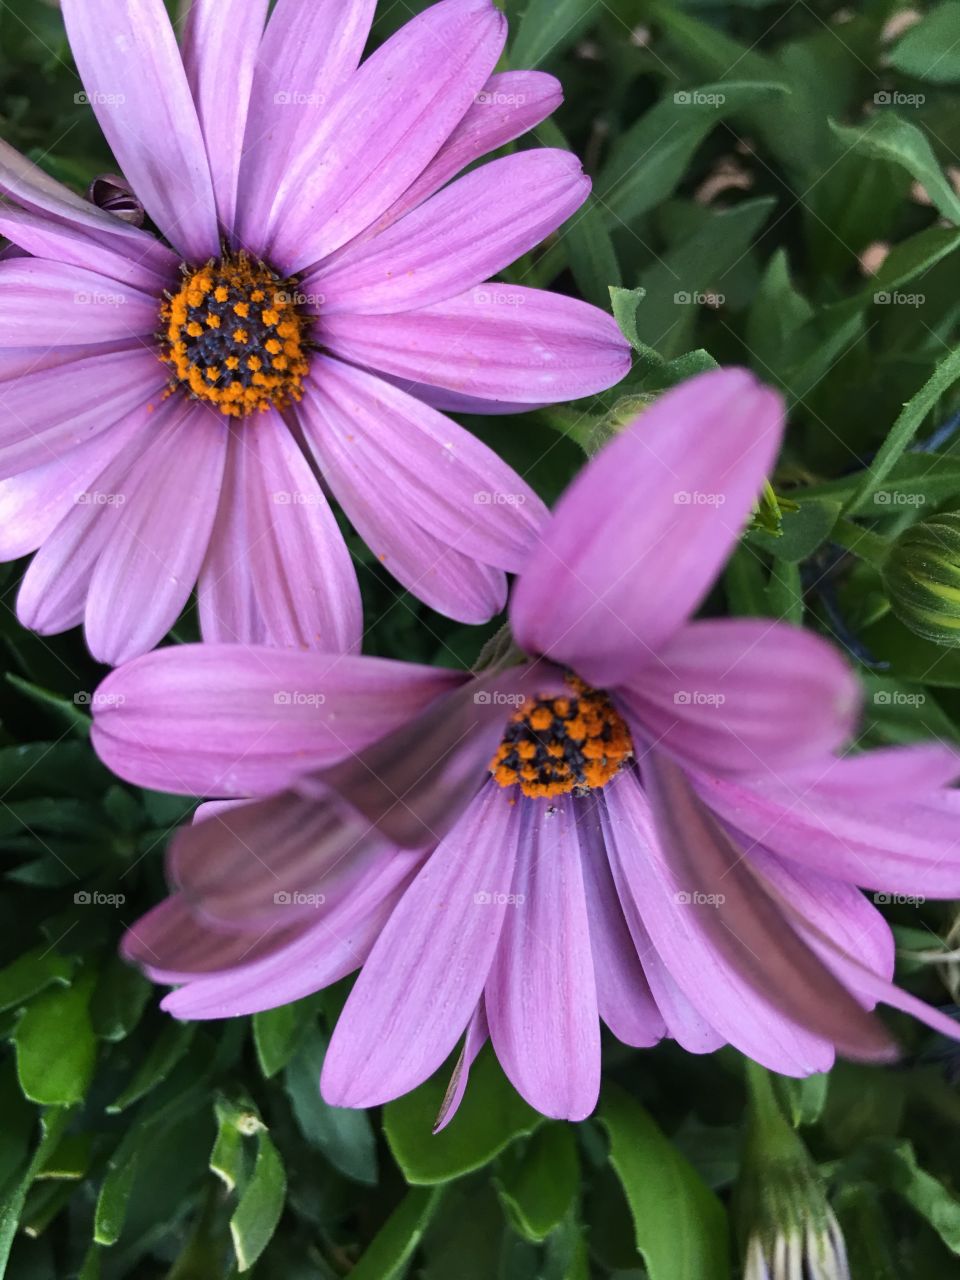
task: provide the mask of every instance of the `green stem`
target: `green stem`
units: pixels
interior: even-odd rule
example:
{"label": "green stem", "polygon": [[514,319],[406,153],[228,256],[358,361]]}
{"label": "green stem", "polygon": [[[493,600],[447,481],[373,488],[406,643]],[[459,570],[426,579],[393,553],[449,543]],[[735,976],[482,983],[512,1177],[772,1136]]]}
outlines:
{"label": "green stem", "polygon": [[881,536],[842,516],[838,521],[831,535],[832,540],[867,562],[881,569],[889,554],[891,544]]}

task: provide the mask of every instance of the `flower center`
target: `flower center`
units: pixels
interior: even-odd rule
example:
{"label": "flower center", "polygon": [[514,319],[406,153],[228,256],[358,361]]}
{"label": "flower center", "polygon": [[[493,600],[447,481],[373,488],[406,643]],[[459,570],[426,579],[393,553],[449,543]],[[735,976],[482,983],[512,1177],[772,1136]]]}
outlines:
{"label": "flower center", "polygon": [[178,293],[168,296],[161,309],[161,358],[176,374],[171,390],[180,384],[192,397],[214,404],[225,415],[238,418],[273,407],[282,408],[302,398],[302,385],[309,368],[305,334],[307,320],[297,308],[295,281],[280,278],[265,265],[241,253],[210,261],[198,270],[183,267],[184,281]]}
{"label": "flower center", "polygon": [[539,698],[522,708],[513,717],[489,770],[502,787],[519,785],[524,795],[534,798],[548,798],[570,793],[581,794],[604,786],[614,778],[634,753],[630,731],[606,694],[589,687],[576,676],[568,675],[567,682],[572,691],[571,696]]}

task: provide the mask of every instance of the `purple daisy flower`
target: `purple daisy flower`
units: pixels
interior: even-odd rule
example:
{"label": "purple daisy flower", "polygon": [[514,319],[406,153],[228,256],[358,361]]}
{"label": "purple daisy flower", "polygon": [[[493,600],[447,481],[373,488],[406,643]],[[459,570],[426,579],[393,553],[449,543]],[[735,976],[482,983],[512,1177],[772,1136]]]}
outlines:
{"label": "purple daisy flower", "polygon": [[[546,513],[531,489],[495,454],[441,411],[504,413],[593,394],[623,378],[630,353],[611,316],[570,297],[485,282],[558,228],[585,200],[590,184],[573,154],[533,148],[460,172],[540,123],[562,100],[558,82],[541,72],[492,73],[505,41],[505,20],[489,0],[445,0],[416,17],[361,64],[375,0],[279,0],[268,21],[268,0],[227,7],[219,0],[194,0],[179,49],[162,0],[64,0],[62,11],[83,84],[124,176],[106,177],[85,202],[0,142],[0,231],[16,248],[0,264],[0,559],[36,552],[17,601],[21,622],[45,634],[84,623],[93,655],[114,665],[152,648],[174,622],[197,583],[203,638],[353,651],[360,646],[361,608],[356,575],[323,486],[396,579],[426,603],[463,623],[485,622],[506,603],[506,573],[520,569]],[[141,205],[164,239],[137,228]]]}
{"label": "purple daisy flower", "polygon": [[887,1060],[896,1047],[871,1010],[881,999],[957,1038],[957,1024],[894,986],[892,931],[862,890],[953,898],[960,890],[957,754],[938,745],[837,756],[853,733],[859,701],[856,679],[830,644],[807,631],[763,619],[690,620],[735,544],[779,448],[782,420],[780,399],[739,370],[703,375],[662,397],[587,467],[564,496],[512,594],[511,630],[528,661],[465,677],[357,658],[204,647],[155,653],[108,677],[96,702],[95,747],[118,774],[160,790],[269,798],[208,814],[174,841],[169,866],[174,895],[130,931],[124,949],[159,981],[183,984],[163,1002],[179,1018],[244,1014],[301,997],[363,965],[330,1044],[321,1087],[331,1104],[365,1107],[399,1096],[426,1080],[466,1037],[444,1116],[463,1094],[471,1061],[488,1036],[508,1076],[528,1102],[550,1116],[580,1119],[594,1108],[600,1081],[600,1021],[627,1045],[649,1046],[668,1035],[694,1054],[728,1043],[771,1069],[797,1077],[829,1069],[837,1050],[858,1059]]}

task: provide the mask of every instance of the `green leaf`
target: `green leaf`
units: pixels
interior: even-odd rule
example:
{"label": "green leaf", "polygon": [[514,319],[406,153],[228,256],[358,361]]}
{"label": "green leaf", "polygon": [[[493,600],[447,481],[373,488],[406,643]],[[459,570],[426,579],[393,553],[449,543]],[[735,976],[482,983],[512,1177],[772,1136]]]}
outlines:
{"label": "green leaf", "polygon": [[873,1138],[845,1166],[843,1173],[867,1171],[870,1181],[896,1193],[930,1224],[950,1251],[960,1256],[960,1201],[936,1178],[918,1165],[912,1146],[909,1142]]}
{"label": "green leaf", "polygon": [[111,1113],[120,1112],[145,1096],[168,1077],[173,1068],[187,1051],[196,1031],[196,1024],[182,1023],[170,1019],[164,1026],[129,1084],[106,1110]]}
{"label": "green leaf", "polygon": [[315,1009],[311,998],[254,1014],[252,1021],[253,1033],[258,1061],[265,1079],[272,1078],[288,1064],[316,1019]]}
{"label": "green leaf", "polygon": [[92,1077],[96,1056],[96,1042],[89,1011],[93,982],[91,976],[85,976],[70,987],[49,989],[40,993],[29,1005],[14,1033],[18,1074],[24,1094],[33,1101],[41,1104],[70,1106],[83,1100]]}
{"label": "green leaf", "polygon": [[5,1276],[11,1250],[29,1189],[43,1165],[58,1145],[72,1116],[70,1108],[52,1108],[41,1117],[42,1137],[34,1155],[23,1176],[14,1188],[3,1188],[3,1195],[0,1199],[0,1280]]}
{"label": "green leaf", "polygon": [[329,1106],[320,1095],[319,1081],[327,1048],[327,1039],[318,1029],[314,1029],[301,1050],[286,1070],[284,1081],[300,1129],[307,1141],[320,1150],[332,1164],[347,1176],[359,1182],[375,1185],[377,1179],[376,1140],[366,1111]]}
{"label": "green leaf", "polygon": [[534,1134],[522,1155],[511,1161],[499,1181],[499,1191],[502,1202],[517,1230],[529,1240],[539,1243],[558,1227],[565,1217],[577,1193],[580,1173],[576,1143],[572,1128],[562,1124],[551,1124],[543,1127]]}
{"label": "green leaf", "polygon": [[862,639],[872,654],[879,660],[889,664],[889,675],[896,679],[914,683],[954,689],[960,688],[960,649],[945,648],[917,635],[892,615],[889,614],[864,631]]}
{"label": "green leaf", "polygon": [[485,1165],[518,1137],[532,1133],[544,1119],[522,1100],[507,1080],[488,1046],[478,1057],[471,1070],[469,1082],[461,1107],[447,1127],[435,1135],[433,1130],[443,1102],[450,1073],[448,1069],[409,1094],[388,1104],[384,1110],[384,1131],[394,1157],[411,1185],[427,1185],[445,1182],[462,1176]]}
{"label": "green leaf", "polygon": [[514,67],[534,69],[546,60],[556,57],[577,40],[588,23],[597,18],[594,0],[530,0],[510,50],[511,62]]}
{"label": "green leaf", "polygon": [[102,1246],[109,1247],[116,1243],[122,1232],[136,1178],[140,1152],[138,1145],[130,1149],[120,1149],[118,1155],[110,1163],[100,1191],[96,1207],[94,1227],[94,1242]]}
{"label": "green leaf", "polygon": [[651,1280],[728,1280],[728,1235],[726,1214],[721,1204],[655,1124],[643,1107],[615,1085],[604,1092],[598,1116],[610,1136],[610,1160],[622,1183],[634,1221],[637,1247],[643,1258]]}
{"label": "green leaf", "polygon": [[253,1110],[238,1105],[226,1098],[218,1098],[214,1109],[218,1124],[217,1136],[209,1161],[209,1167],[224,1183],[230,1193],[243,1183],[246,1170],[246,1155],[244,1149],[244,1138],[261,1131],[265,1126]]}
{"label": "green leaf", "polygon": [[610,286],[610,294],[614,316],[623,334],[636,350],[644,346],[638,334],[637,314],[646,292],[642,289],[631,290]]}
{"label": "green leaf", "polygon": [[751,544],[780,560],[797,563],[809,558],[829,537],[840,515],[841,505],[839,501],[828,499],[804,501],[796,511],[784,511],[782,518],[782,533],[778,538],[762,530],[751,532],[748,537]]}
{"label": "green leaf", "polygon": [[12,686],[33,702],[45,709],[52,709],[63,722],[67,729],[73,730],[75,734],[85,738],[89,736],[91,721],[89,714],[73,701],[61,695],[38,686],[8,671],[5,678]]}
{"label": "green leaf", "polygon": [[921,389],[907,402],[869,468],[859,489],[849,505],[849,514],[863,509],[864,505],[881,486],[897,462],[911,443],[928,415],[941,398],[960,377],[960,347],[948,354],[937,366],[931,376]]}
{"label": "green leaf", "polygon": [[821,1117],[827,1100],[830,1080],[829,1073],[818,1073],[804,1078],[776,1077],[776,1084],[784,1101],[794,1127],[809,1126],[817,1123]]}
{"label": "green leaf", "polygon": [[960,221],[960,199],[945,176],[926,136],[920,129],[889,110],[884,110],[877,113],[867,124],[851,127],[831,121],[831,127],[844,144],[865,154],[893,161],[901,166],[923,186],[933,203],[945,218],[955,223]]}
{"label": "green leaf", "polygon": [[73,967],[70,962],[51,949],[47,948],[42,951],[38,949],[26,952],[0,972],[0,1011],[20,1007],[36,994],[55,983],[65,986],[69,985]]}
{"label": "green leaf", "polygon": [[749,106],[786,94],[785,86],[774,82],[755,83],[724,80],[692,89],[678,89],[663,99],[622,135],[607,164],[598,176],[595,186],[597,200],[605,212],[608,225],[628,224],[658,206],[672,194],[686,171],[691,158],[706,136],[729,116]]}
{"label": "green leaf", "polygon": [[109,961],[101,974],[91,1002],[91,1013],[94,1030],[98,1038],[112,1042],[122,1041],[137,1024],[150,997],[153,989],[140,972],[116,957]]}
{"label": "green leaf", "polygon": [[402,1274],[436,1211],[443,1193],[437,1188],[426,1190],[414,1188],[410,1190],[379,1232],[356,1266],[350,1270],[351,1280],[394,1280]]}
{"label": "green leaf", "polygon": [[286,1177],[281,1159],[269,1135],[264,1131],[258,1135],[258,1152],[253,1172],[230,1222],[230,1229],[239,1271],[244,1272],[252,1267],[270,1242],[282,1214],[286,1196]]}
{"label": "green leaf", "polygon": [[893,47],[887,57],[891,65],[905,74],[934,83],[952,83],[960,81],[960,2],[956,0],[944,0],[917,25],[910,28]]}

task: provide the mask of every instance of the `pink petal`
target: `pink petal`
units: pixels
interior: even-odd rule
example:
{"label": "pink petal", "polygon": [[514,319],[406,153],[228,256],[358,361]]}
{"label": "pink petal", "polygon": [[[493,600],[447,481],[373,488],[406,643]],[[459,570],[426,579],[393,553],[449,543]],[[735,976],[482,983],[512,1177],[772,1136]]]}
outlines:
{"label": "pink petal", "polygon": [[317,124],[303,133],[305,144],[280,177],[271,210],[268,249],[274,262],[289,273],[298,273],[321,260],[366,228],[411,185],[460,121],[496,63],[505,43],[506,20],[489,0],[445,0],[417,16],[375,52],[347,82]]}
{"label": "pink petal", "polygon": [[122,777],[155,790],[191,795],[263,795],[286,788],[301,775],[348,756],[417,716],[435,699],[457,687],[465,678],[457,672],[386,660],[248,646],[204,645],[175,646],[144,656],[110,674],[100,687],[94,707],[93,741],[102,759]]}
{"label": "pink petal", "polygon": [[243,452],[238,433],[231,433],[229,438],[220,499],[207,553],[198,582],[198,612],[202,637],[208,643],[261,645],[270,643],[268,627],[258,602],[245,511]]}
{"label": "pink petal", "polygon": [[[492,1042],[502,1067],[520,1094],[541,1113],[560,1119],[582,1120],[595,1109],[600,1087],[600,1038],[597,996],[574,800],[568,798],[552,803],[520,800],[520,845],[511,890],[516,902],[507,908],[501,936],[484,994]],[[506,888],[493,881],[491,888],[503,894]]]}
{"label": "pink petal", "polygon": [[483,285],[447,302],[399,315],[331,315],[319,324],[324,348],[350,362],[385,372],[393,378],[443,387],[465,395],[516,404],[538,405],[583,397],[607,389],[630,372],[630,350],[612,317],[590,305],[561,295],[509,285]]}
{"label": "pink petal", "polygon": [[159,402],[162,389],[167,379],[166,371],[153,352],[138,344],[136,348],[79,358],[0,383],[0,478],[5,478],[61,458],[133,412]]}
{"label": "pink petal", "polygon": [[516,640],[527,652],[549,656],[600,687],[630,682],[695,609],[716,578],[738,536],[780,445],[783,403],[743,370],[721,370],[699,375],[665,394],[595,458],[565,493],[513,593],[511,615]]}
{"label": "pink petal", "polygon": [[166,270],[158,271],[157,253],[143,260],[136,250],[121,241],[120,248],[113,244],[106,235],[99,239],[87,228],[54,221],[51,217],[26,210],[6,207],[0,209],[0,233],[34,257],[93,271],[154,296],[154,310],[152,329],[156,327],[160,291],[176,280],[177,258],[169,250],[169,265]]}
{"label": "pink petal", "polygon": [[218,498],[228,435],[222,417],[205,406],[173,399],[171,414],[154,424],[151,442],[132,465],[123,482],[124,504],[117,507],[109,537],[91,578],[85,618],[88,647],[98,660],[116,666],[148,651],[164,637],[189,599],[206,552]]}
{"label": "pink petal", "polygon": [[779,786],[771,778],[741,783],[703,774],[696,779],[697,793],[723,820],[746,838],[815,870],[847,882],[888,893],[944,898],[960,897],[960,817],[951,803],[952,792],[900,800],[894,792],[888,802],[875,795],[833,793],[809,783],[792,784],[786,774]]}
{"label": "pink petal", "polygon": [[[64,227],[78,232],[83,231],[91,241],[105,245],[108,261],[118,254],[128,257],[130,261],[165,282],[175,276],[178,264],[177,256],[153,236],[101,210],[52,178],[0,139],[0,191],[34,214],[49,215],[50,228],[46,234],[56,238],[58,228]],[[96,261],[80,261],[78,265],[97,266]]]}
{"label": "pink petal", "polygon": [[185,25],[182,56],[187,78],[201,127],[221,226],[231,232],[234,227],[239,173],[250,98],[270,0],[246,0],[226,13],[221,0],[192,0]]}
{"label": "pink petal", "polygon": [[[421,523],[422,512],[410,509],[410,498],[403,494],[385,496],[376,481],[382,473],[370,461],[371,454],[357,447],[349,404],[308,386],[307,393],[297,412],[307,443],[336,498],[355,528],[383,565],[406,588],[435,610],[464,623],[482,624],[501,611],[506,603],[507,589],[504,572],[441,540]],[[411,399],[406,429],[412,431],[421,411],[430,412]],[[451,421],[449,434],[462,432]],[[490,508],[472,504],[478,512]],[[372,410],[368,399],[365,411]]]}
{"label": "pink petal", "polygon": [[465,1096],[471,1069],[477,1057],[489,1038],[489,1031],[482,999],[468,1025],[464,1045],[452,1076],[433,1130],[435,1134],[446,1128],[458,1110]]}
{"label": "pink petal", "polygon": [[497,73],[490,77],[444,145],[419,177],[363,237],[377,234],[441,189],[452,178],[479,159],[528,132],[554,112],[563,100],[562,86],[553,76],[537,71],[520,70]]}
{"label": "pink petal", "polygon": [[362,970],[334,1032],[321,1077],[321,1093],[331,1105],[358,1107],[375,1106],[409,1091],[431,1075],[450,1054],[478,1005],[509,907],[492,896],[509,892],[519,836],[519,816],[499,788],[490,784],[474,800],[453,831],[432,854],[394,912]]}
{"label": "pink petal", "polygon": [[851,1056],[870,1059],[890,1056],[892,1045],[887,1035],[801,941],[737,850],[695,803],[679,768],[651,752],[645,760],[644,779],[651,796],[649,806],[635,778],[625,773],[606,789],[611,828],[607,839],[614,845],[632,894],[657,951],[685,995],[734,1046],[770,1068],[791,1075],[803,1075],[829,1067],[835,1045]]}
{"label": "pink petal", "polygon": [[367,958],[423,858],[408,852],[390,851],[373,870],[364,867],[356,876],[348,876],[330,893],[318,895],[327,898],[312,911],[311,917],[291,940],[272,949],[267,955],[209,977],[200,978],[165,998],[163,1008],[176,1017],[194,1019],[242,1016],[287,1004],[318,991],[359,968]]}
{"label": "pink petal", "polygon": [[200,125],[175,38],[163,0],[128,0],[122,7],[110,0],[62,0],[62,8],[72,51],[85,88],[105,136],[122,172],[165,237],[187,258],[199,263],[220,252],[214,192]]}
{"label": "pink petal", "polygon": [[595,802],[585,800],[576,804],[581,850],[581,861],[587,905],[599,1014],[620,1041],[636,1047],[648,1047],[658,1042],[665,1033],[664,1019],[653,997],[621,906],[603,839],[600,817]]}
{"label": "pink petal", "polygon": [[452,298],[490,278],[537,245],[578,209],[589,193],[590,184],[577,157],[568,152],[540,148],[494,160],[454,182],[372,240],[360,243],[304,280],[304,292],[315,300],[321,314],[352,313],[391,314],[413,310]]}
{"label": "pink petal", "polygon": [[[236,578],[242,618],[250,587],[257,606],[252,633],[235,633],[228,638],[233,641],[256,642],[260,639],[275,645],[322,649],[328,653],[360,651],[362,630],[362,610],[359,587],[352,559],[326,498],[286,423],[276,412],[242,425],[231,440],[236,489],[226,494],[220,505],[237,504],[228,511],[220,511],[205,569],[203,622],[210,618],[211,570],[225,576],[227,582],[211,587],[216,599],[228,594]],[[223,621],[215,620],[211,635],[205,628],[204,639],[215,639],[223,635]],[[241,544],[237,549],[233,529],[241,526]],[[224,538],[225,548],[216,547],[218,536]]]}
{"label": "pink petal", "polygon": [[369,33],[376,0],[278,0],[260,46],[250,100],[240,179],[242,197],[239,207],[244,242],[259,242],[267,229],[269,213],[284,175],[310,141],[340,89],[356,69]]}
{"label": "pink petal", "polygon": [[[814,761],[769,779],[775,787],[781,782],[801,794],[814,786],[818,793],[842,799],[872,803],[909,799],[927,799],[939,789],[957,781],[960,776],[960,753],[956,748],[939,743],[922,743],[873,749],[859,755]],[[762,776],[751,780],[751,787],[762,787],[764,780]]]}
{"label": "pink petal", "polygon": [[630,689],[619,689],[618,696],[647,740],[692,763],[723,772],[777,770],[819,759],[849,741],[854,733],[861,700],[860,686],[851,668],[834,647],[809,631],[761,620],[721,619],[689,623],[668,641]]}
{"label": "pink petal", "polygon": [[[22,625],[43,634],[55,634],[74,627],[82,621],[93,572],[117,519],[117,514],[126,497],[124,482],[131,467],[141,455],[155,423],[141,410],[120,421],[79,448],[87,452],[101,442],[113,455],[84,494],[88,501],[75,503],[45,541],[24,575],[17,601],[17,615]],[[73,450],[64,457],[73,458],[79,450]]]}
{"label": "pink petal", "polygon": [[95,508],[104,499],[95,482],[132,437],[146,430],[145,415],[136,414],[125,419],[59,458],[0,482],[0,560],[14,560],[39,548],[77,505]]}
{"label": "pink petal", "polygon": [[[526,561],[539,529],[549,517],[545,507],[530,487],[488,447],[457,424],[377,377],[337,361],[320,357],[313,365],[311,400],[326,428],[322,435],[324,453],[350,454],[353,466],[375,477],[404,515],[463,554],[504,570],[515,571]],[[319,444],[321,434],[314,429],[310,438]]]}
{"label": "pink petal", "polygon": [[0,263],[0,341],[5,347],[64,346],[137,338],[149,341],[158,325],[158,299],[84,268],[27,258]]}

